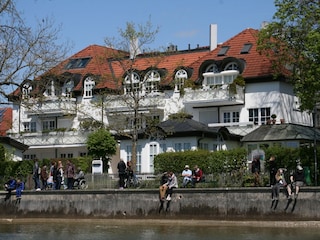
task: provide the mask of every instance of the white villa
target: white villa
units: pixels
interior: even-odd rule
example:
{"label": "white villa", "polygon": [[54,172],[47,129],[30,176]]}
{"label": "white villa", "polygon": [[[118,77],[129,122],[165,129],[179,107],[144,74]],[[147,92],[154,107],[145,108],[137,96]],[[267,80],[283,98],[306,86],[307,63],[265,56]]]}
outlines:
{"label": "white villa", "polygon": [[[139,131],[137,172],[153,174],[153,160],[155,155],[167,151],[180,151],[202,149],[213,151],[228,149],[245,145],[250,151],[259,150],[259,142],[241,142],[241,138],[261,126],[269,124],[275,114],[275,125],[294,124],[301,126],[313,126],[312,115],[299,111],[299,101],[293,92],[293,87],[283,78],[274,79],[271,64],[268,58],[259,54],[256,49],[256,43],[258,30],[246,29],[223,43],[217,44],[216,25],[211,25],[211,36],[210,46],[179,51],[175,46],[159,56],[148,54],[137,55],[129,70],[114,57],[118,51],[107,47],[91,45],[67,59],[47,74],[35,80],[25,80],[17,90],[11,94],[9,99],[13,104],[13,118],[12,128],[9,132],[11,137],[30,147],[24,153],[24,159],[72,158],[87,155],[86,138],[92,126],[102,122],[111,129],[131,130],[132,124],[138,125]],[[109,172],[116,172],[115,166],[120,157],[126,161],[131,159],[132,142],[129,138],[119,137],[119,154],[113,158]],[[133,122],[133,110],[128,102],[124,101],[134,90],[142,96],[137,113],[140,117],[138,122]],[[142,134],[151,119],[160,121],[159,127],[165,134]],[[193,119],[187,119],[179,124],[170,120],[169,115],[184,112],[192,115]],[[299,141],[289,139],[287,143],[292,146],[298,145]],[[244,84],[232,81],[243,78]],[[130,62],[129,57],[122,62]],[[133,85],[128,79],[134,79]]]}

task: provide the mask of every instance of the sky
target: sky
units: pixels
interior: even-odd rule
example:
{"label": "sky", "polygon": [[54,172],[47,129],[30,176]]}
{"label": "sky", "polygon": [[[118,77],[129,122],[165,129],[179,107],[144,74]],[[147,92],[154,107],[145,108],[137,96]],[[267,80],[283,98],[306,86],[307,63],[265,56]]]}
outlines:
{"label": "sky", "polygon": [[276,9],[274,5],[274,0],[114,0],[16,0],[18,10],[20,11],[27,24],[31,27],[35,27],[37,21],[48,17],[52,19],[57,26],[61,24],[61,30],[59,34],[59,44],[68,42],[71,47],[68,54],[72,55],[92,44],[103,45],[106,37],[110,38],[114,37],[119,39],[119,29],[125,29],[127,22],[131,22],[137,25],[146,23],[149,19],[154,27],[159,27],[159,32],[156,36],[154,42],[147,47],[154,49],[158,49],[162,47],[166,47],[172,44],[177,46],[179,50],[183,50],[188,49],[188,44],[192,49],[198,46],[209,46],[210,24],[217,24],[218,39],[218,43],[222,43],[247,28],[259,29],[264,21],[271,21]]}

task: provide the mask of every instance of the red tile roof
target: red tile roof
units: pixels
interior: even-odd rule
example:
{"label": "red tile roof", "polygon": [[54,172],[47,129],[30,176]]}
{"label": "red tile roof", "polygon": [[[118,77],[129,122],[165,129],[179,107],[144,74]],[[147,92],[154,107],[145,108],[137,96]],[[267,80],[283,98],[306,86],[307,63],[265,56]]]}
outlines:
{"label": "red tile roof", "polygon": [[8,135],[6,133],[10,128],[11,130],[12,124],[12,108],[0,108],[0,136],[4,136]]}
{"label": "red tile roof", "polygon": [[[245,78],[256,78],[270,76],[272,75],[271,61],[268,58],[259,54],[256,49],[256,45],[258,30],[248,28],[239,33],[222,44],[220,44],[213,51],[209,51],[209,47],[200,48],[191,50],[179,51],[160,54],[157,55],[145,54],[138,55],[130,67],[131,61],[125,60],[121,62],[115,59],[116,56],[123,52],[107,47],[95,45],[91,45],[67,59],[49,72],[56,74],[62,74],[67,72],[73,74],[81,74],[81,79],[74,90],[79,91],[83,90],[83,80],[86,75],[91,74],[99,77],[99,81],[95,88],[105,88],[115,90],[121,89],[122,80],[126,70],[131,67],[140,71],[144,71],[152,67],[160,69],[165,69],[167,73],[166,77],[161,80],[161,85],[168,85],[174,79],[173,76],[177,67],[185,67],[193,69],[193,73],[191,79],[195,81],[201,77],[200,67],[203,62],[207,60],[212,60],[219,61],[231,57],[243,60],[246,65],[241,75]],[[72,59],[83,58],[90,57],[91,59],[84,68],[70,69],[65,69],[66,64]],[[252,47],[248,54],[240,54],[241,50],[246,43],[252,43]],[[217,56],[222,46],[229,46],[229,49],[224,56]],[[20,90],[18,88],[12,95],[18,94]]]}

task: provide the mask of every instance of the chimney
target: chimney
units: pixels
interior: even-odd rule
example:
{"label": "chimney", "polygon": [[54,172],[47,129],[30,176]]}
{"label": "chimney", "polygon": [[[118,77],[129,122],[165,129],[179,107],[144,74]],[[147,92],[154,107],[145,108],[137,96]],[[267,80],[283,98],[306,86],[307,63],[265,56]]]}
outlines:
{"label": "chimney", "polygon": [[139,40],[137,39],[134,39],[130,40],[130,59],[134,59],[137,55],[141,53],[141,50],[139,48]]}
{"label": "chimney", "polygon": [[210,24],[210,51],[215,50],[213,49],[217,48],[217,24]]}

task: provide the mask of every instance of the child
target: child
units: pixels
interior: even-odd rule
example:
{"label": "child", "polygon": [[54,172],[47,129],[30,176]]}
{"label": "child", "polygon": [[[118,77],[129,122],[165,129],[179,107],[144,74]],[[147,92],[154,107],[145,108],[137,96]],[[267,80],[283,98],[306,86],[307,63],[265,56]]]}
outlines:
{"label": "child", "polygon": [[6,197],[5,197],[4,201],[8,201],[6,200],[10,199],[11,195],[11,192],[15,190],[16,188],[16,180],[12,177],[11,176],[7,182],[6,182],[4,186],[6,191],[7,191]]}
{"label": "child", "polygon": [[25,182],[21,181],[21,179],[17,179],[16,188],[16,203],[20,203],[22,195],[22,193],[24,189],[24,183]]}

